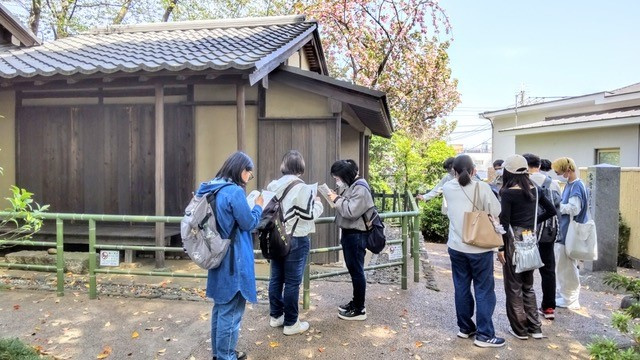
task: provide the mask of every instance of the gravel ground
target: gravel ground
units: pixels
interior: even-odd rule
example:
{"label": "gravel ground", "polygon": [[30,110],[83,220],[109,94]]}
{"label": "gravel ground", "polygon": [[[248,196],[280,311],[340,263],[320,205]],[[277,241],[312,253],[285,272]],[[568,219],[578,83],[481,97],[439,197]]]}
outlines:
{"label": "gravel ground", "polygon": [[[337,305],[349,300],[351,290],[348,275],[324,280],[314,280],[311,284],[311,309],[301,310],[300,318],[311,323],[311,329],[302,336],[286,337],[280,331],[269,327],[266,300],[266,283],[257,283],[261,301],[247,306],[238,349],[249,351],[249,359],[297,359],[301,358],[344,359],[525,359],[588,359],[587,344],[596,336],[609,336],[626,346],[631,342],[610,327],[611,312],[618,308],[622,294],[602,284],[603,273],[587,273],[582,276],[581,310],[558,309],[555,321],[543,320],[545,339],[522,341],[509,336],[506,315],[502,271],[497,261],[495,268],[497,304],[493,319],[497,335],[507,338],[507,346],[500,349],[481,349],[473,346],[471,341],[456,338],[457,331],[449,260],[445,244],[424,244],[421,256],[424,271],[418,284],[413,282],[413,266],[409,267],[409,289],[401,290],[398,281],[399,268],[382,269],[368,272],[367,303],[368,320],[361,322],[340,321],[337,317]],[[114,276],[102,274],[98,277],[100,300],[87,300],[86,276],[66,275],[65,297],[56,299],[50,292],[39,291],[43,296],[52,297],[50,307],[60,301],[70,303],[63,308],[72,311],[75,301],[80,301],[86,312],[100,314],[99,309],[114,302],[113,308],[134,314],[140,309],[180,309],[188,317],[189,311],[203,318],[210,306],[203,298],[203,279]],[[189,354],[171,358],[169,347],[165,358],[192,360],[210,359],[210,345],[206,320],[186,334],[183,329],[164,328],[167,338],[189,338]],[[0,270],[0,282],[3,288],[55,290],[53,274]],[[8,327],[3,328],[7,335],[15,334],[29,341],[34,324],[17,324],[8,313]],[[99,340],[88,339],[82,346],[74,345],[79,359],[94,358],[101,348]],[[93,323],[90,328],[78,330],[79,336],[100,336]],[[619,268],[620,273],[630,276],[640,276],[640,271]],[[131,341],[130,332],[121,340],[114,333],[113,344]],[[24,310],[33,303],[35,314],[42,303],[27,301],[22,303]],[[381,263],[388,260],[384,255],[371,258],[370,263]],[[114,316],[112,323],[118,322],[117,314],[106,313],[99,316]],[[21,297],[18,291],[10,291],[7,296]],[[536,274],[536,290],[539,297],[539,278]],[[122,296],[144,298],[123,300]],[[195,300],[179,302],[164,299]],[[58,315],[72,317],[74,313]],[[425,283],[425,276],[431,279]]]}

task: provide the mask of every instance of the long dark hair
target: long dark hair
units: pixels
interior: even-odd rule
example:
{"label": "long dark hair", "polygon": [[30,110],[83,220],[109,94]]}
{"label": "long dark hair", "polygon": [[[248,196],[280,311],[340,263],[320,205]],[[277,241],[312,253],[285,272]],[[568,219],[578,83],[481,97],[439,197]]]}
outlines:
{"label": "long dark hair", "polygon": [[469,155],[462,154],[456,157],[453,162],[453,168],[457,175],[459,184],[463,187],[471,183],[471,175],[474,169],[474,165],[473,161]]}
{"label": "long dark hair", "polygon": [[520,187],[521,190],[526,199],[530,201],[534,201],[536,197],[532,194],[531,187],[535,185],[530,179],[528,173],[522,174],[515,174],[511,173],[504,169],[503,174],[503,184],[500,190],[501,196],[503,192],[512,187],[516,186]]}
{"label": "long dark hair", "polygon": [[249,156],[243,152],[239,151],[229,156],[222,166],[218,172],[215,177],[229,181],[231,181],[240,186],[244,186],[246,185],[242,179],[242,173],[244,170],[248,171],[252,171],[254,167],[253,162]]}
{"label": "long dark hair", "polygon": [[339,160],[333,163],[331,167],[330,172],[332,176],[336,176],[343,180],[349,187],[354,183],[358,176],[358,166],[353,159],[348,159],[346,160]]}

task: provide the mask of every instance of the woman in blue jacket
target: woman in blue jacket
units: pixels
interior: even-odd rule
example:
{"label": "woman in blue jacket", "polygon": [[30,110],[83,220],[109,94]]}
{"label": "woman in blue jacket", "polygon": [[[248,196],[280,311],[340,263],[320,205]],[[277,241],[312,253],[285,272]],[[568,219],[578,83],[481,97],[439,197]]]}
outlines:
{"label": "woman in blue jacket", "polygon": [[218,190],[214,209],[219,232],[223,238],[232,238],[232,245],[222,261],[219,267],[208,271],[206,296],[214,300],[211,321],[211,339],[213,359],[220,360],[245,359],[247,354],[235,350],[237,344],[241,320],[244,313],[246,301],[257,303],[254,266],[253,243],[250,233],[256,226],[261,218],[263,202],[262,196],[257,197],[254,208],[250,209],[245,196],[245,186],[253,177],[253,163],[249,156],[242,152],[236,152],[229,157],[212,180],[201,184],[196,194],[202,195]]}

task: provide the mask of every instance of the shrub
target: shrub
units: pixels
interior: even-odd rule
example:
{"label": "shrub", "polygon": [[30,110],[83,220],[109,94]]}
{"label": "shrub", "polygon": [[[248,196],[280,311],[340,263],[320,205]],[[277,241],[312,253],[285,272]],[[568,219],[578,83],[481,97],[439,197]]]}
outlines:
{"label": "shrub", "polygon": [[619,213],[619,223],[618,246],[618,253],[617,262],[618,266],[622,267],[631,268],[631,262],[628,255],[628,249],[630,237],[630,228]]}
{"label": "shrub", "polygon": [[[0,360],[12,360],[16,359],[27,360],[37,360],[44,359],[33,348],[25,344],[17,338],[13,338],[11,339],[0,339]],[[50,357],[44,357],[45,359]]]}
{"label": "shrub", "polygon": [[613,313],[611,322],[612,326],[632,340],[635,344],[625,349],[621,349],[620,347],[614,340],[605,338],[597,338],[591,343],[587,347],[592,358],[606,360],[613,359],[617,360],[640,359],[640,324],[637,320],[640,316],[640,304],[638,301],[640,298],[640,279],[637,279],[613,273],[606,276],[604,283],[616,289],[623,289],[629,294],[630,298],[634,300],[629,307]]}
{"label": "shrub", "polygon": [[447,216],[441,213],[441,210],[443,199],[441,195],[427,202],[420,202],[421,212],[421,231],[425,241],[440,243],[446,243],[448,239],[449,220]]}

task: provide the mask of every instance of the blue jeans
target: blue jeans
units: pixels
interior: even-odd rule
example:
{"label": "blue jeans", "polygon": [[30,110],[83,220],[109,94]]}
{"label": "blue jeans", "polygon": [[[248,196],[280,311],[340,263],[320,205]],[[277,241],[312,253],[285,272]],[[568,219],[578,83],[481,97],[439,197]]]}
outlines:
{"label": "blue jeans", "polygon": [[236,356],[235,351],[238,339],[239,331],[241,322],[245,309],[246,300],[239,291],[228,303],[222,304],[215,303],[212,310],[211,327],[211,339],[213,356],[216,356],[218,360],[235,360]]}
{"label": "blue jeans", "polygon": [[[455,294],[455,302],[457,321],[460,331],[467,334],[476,331],[476,339],[483,341],[493,338],[495,334],[492,318],[496,303],[496,298],[494,288],[493,261],[493,250],[482,253],[464,253],[448,248],[450,257]],[[476,313],[477,327],[473,321],[474,305],[477,306]],[[471,281],[474,285],[475,303],[471,290]]]}
{"label": "blue jeans", "polygon": [[270,317],[279,318],[284,312],[284,325],[289,326],[294,325],[298,319],[298,310],[299,290],[304,270],[310,247],[310,241],[308,236],[302,237],[292,237],[290,251],[288,255],[281,259],[271,259],[271,271],[269,287]]}
{"label": "blue jeans", "polygon": [[341,244],[343,249],[344,261],[351,277],[353,289],[353,298],[352,300],[355,308],[361,310],[365,307],[366,281],[364,270],[364,261],[366,250],[366,242],[368,234],[363,232],[347,233],[343,233],[341,240]]}

